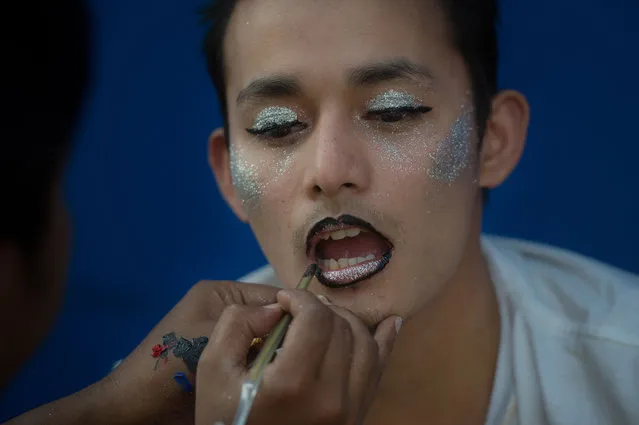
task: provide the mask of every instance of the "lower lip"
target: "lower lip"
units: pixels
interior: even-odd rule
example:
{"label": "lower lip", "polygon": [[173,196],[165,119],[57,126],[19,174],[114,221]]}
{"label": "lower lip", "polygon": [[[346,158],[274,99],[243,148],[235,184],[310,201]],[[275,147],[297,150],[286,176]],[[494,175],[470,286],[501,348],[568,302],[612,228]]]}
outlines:
{"label": "lower lip", "polygon": [[363,263],[337,270],[320,270],[317,276],[319,282],[325,286],[332,288],[343,288],[351,286],[370,278],[383,270],[389,262],[391,257],[391,250],[383,255],[382,258]]}

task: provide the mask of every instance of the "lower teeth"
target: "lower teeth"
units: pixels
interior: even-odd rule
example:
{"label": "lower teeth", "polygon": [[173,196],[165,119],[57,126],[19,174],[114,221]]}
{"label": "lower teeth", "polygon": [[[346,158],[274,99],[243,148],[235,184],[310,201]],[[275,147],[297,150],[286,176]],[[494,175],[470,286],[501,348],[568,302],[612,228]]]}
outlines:
{"label": "lower teeth", "polygon": [[350,266],[354,266],[362,263],[370,261],[375,259],[375,255],[370,253],[367,257],[345,258],[341,258],[338,260],[331,259],[325,260],[321,260],[322,268],[329,271],[342,269]]}

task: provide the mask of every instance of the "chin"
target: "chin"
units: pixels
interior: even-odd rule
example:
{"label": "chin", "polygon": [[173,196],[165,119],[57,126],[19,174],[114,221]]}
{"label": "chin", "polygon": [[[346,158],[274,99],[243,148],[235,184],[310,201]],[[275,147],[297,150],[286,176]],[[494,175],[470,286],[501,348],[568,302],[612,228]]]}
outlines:
{"label": "chin", "polygon": [[386,294],[388,282],[379,275],[365,281],[343,288],[333,288],[318,284],[314,284],[310,289],[315,293],[323,295],[334,305],[347,309],[360,319],[369,329],[374,329],[381,321],[390,316],[398,314],[396,306],[393,305],[392,298]]}

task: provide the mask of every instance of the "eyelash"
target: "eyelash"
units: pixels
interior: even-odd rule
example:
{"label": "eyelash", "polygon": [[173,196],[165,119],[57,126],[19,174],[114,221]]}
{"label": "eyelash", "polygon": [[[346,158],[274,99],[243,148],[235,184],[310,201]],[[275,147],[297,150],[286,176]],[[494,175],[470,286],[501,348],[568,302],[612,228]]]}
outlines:
{"label": "eyelash", "polygon": [[[424,106],[403,106],[405,107],[400,107],[368,111],[365,116],[365,119],[374,119],[376,118],[385,123],[393,123],[398,122],[405,118],[413,119],[420,115],[430,112],[432,108]],[[396,118],[398,114],[400,119],[394,120],[386,120],[383,118],[393,114],[395,114]]]}
{"label": "eyelash", "polygon": [[[429,112],[433,109],[425,106],[406,106],[404,107],[391,108],[380,110],[369,111],[365,114],[364,118],[369,120],[377,118],[380,122],[391,124],[398,122],[405,118],[412,119]],[[263,137],[271,139],[282,139],[290,135],[296,127],[300,127],[296,130],[301,131],[306,129],[308,125],[299,121],[294,121],[286,124],[272,125],[263,129],[248,128],[246,131],[253,136]],[[390,115],[396,118],[398,114],[400,119],[394,120],[385,120],[384,117]]]}
{"label": "eyelash", "polygon": [[[296,127],[299,127],[298,131],[303,131],[308,127],[307,124],[301,122],[296,120],[292,122],[276,125],[278,124],[272,125],[260,130],[252,128],[246,129],[248,133],[254,136],[258,136],[265,137],[273,139],[278,139],[283,138],[292,133],[288,130],[292,130]],[[278,132],[286,132],[286,134],[278,134]]]}

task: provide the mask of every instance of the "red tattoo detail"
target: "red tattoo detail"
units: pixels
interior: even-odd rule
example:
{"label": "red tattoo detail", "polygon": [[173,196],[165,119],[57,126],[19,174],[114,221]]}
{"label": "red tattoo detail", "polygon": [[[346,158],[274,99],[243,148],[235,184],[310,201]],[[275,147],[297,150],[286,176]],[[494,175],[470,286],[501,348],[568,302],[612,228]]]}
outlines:
{"label": "red tattoo detail", "polygon": [[156,345],[152,347],[152,357],[156,358],[162,356],[162,354],[169,348],[165,345],[156,344]]}

